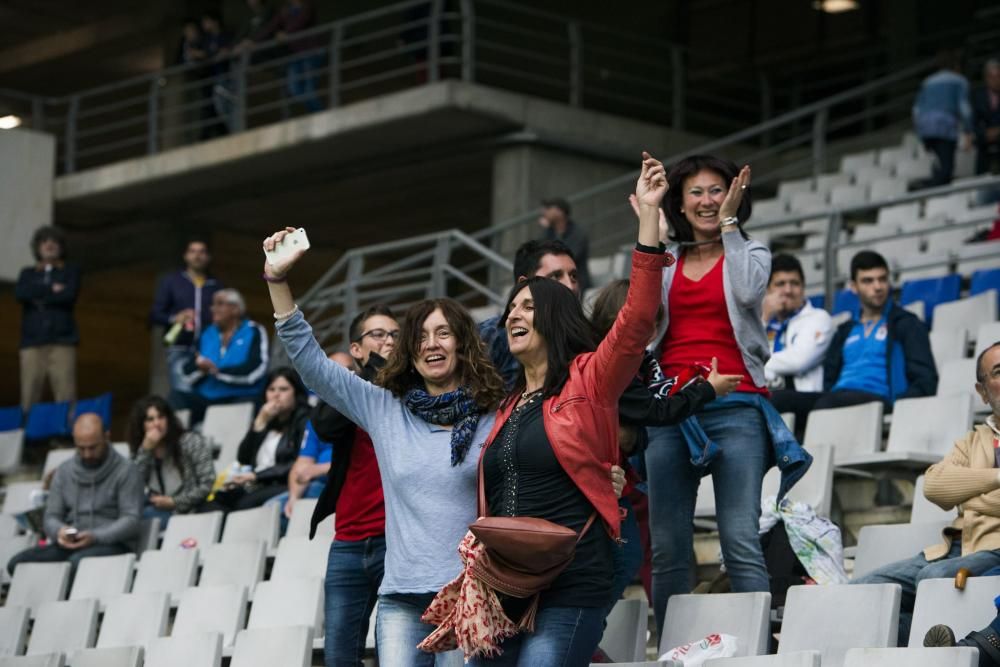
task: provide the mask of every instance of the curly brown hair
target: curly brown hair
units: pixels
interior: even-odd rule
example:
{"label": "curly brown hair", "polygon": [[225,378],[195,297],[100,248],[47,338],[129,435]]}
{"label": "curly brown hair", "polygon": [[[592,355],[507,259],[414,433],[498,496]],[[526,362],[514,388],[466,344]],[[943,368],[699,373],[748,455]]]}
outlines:
{"label": "curly brown hair", "polygon": [[419,356],[423,323],[434,310],[440,309],[455,336],[458,361],[456,369],[460,379],[459,383],[467,388],[478,406],[485,412],[495,410],[506,395],[501,377],[491,362],[473,319],[459,303],[449,298],[439,298],[420,301],[409,308],[404,316],[397,345],[389,360],[376,376],[376,384],[388,389],[394,396],[401,397],[413,387],[424,388],[423,380],[414,367],[413,360]]}

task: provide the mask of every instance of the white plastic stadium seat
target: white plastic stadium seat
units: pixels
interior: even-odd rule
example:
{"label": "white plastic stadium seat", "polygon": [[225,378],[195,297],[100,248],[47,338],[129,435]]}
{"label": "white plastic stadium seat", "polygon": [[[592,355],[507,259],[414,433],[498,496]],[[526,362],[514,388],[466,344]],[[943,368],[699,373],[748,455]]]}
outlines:
{"label": "white plastic stadium seat", "polygon": [[924,491],[925,479],[925,475],[921,475],[915,479],[910,523],[916,523],[953,521],[957,514],[955,507],[950,510],[944,510],[926,498]]}
{"label": "white plastic stadium seat", "polygon": [[943,363],[965,358],[968,345],[968,331],[962,327],[954,327],[930,332],[929,336],[933,357],[939,370]]}
{"label": "white plastic stadium seat", "polygon": [[309,667],[312,653],[313,628],[306,626],[287,626],[283,627],[250,629],[239,632],[230,667],[271,667],[279,664],[283,667]]}
{"label": "white plastic stadium seat", "polygon": [[140,560],[132,589],[133,593],[165,593],[170,596],[172,605],[176,606],[181,593],[187,588],[195,585],[198,561],[198,552],[194,549],[175,548],[168,550],[155,550],[145,552]]}
{"label": "white plastic stadium seat", "polygon": [[61,653],[53,653],[51,654],[0,658],[0,667],[64,667],[65,663],[65,656]]}
{"label": "white plastic stadium seat", "polygon": [[777,655],[772,655],[745,657],[722,658],[709,660],[704,663],[704,667],[820,667],[821,653],[817,651],[798,651]]}
{"label": "white plastic stadium seat", "polygon": [[49,602],[39,606],[32,629],[26,653],[32,655],[74,651],[80,649],[94,647],[98,616],[98,604],[96,600],[65,601]]}
{"label": "white plastic stadium seat", "polygon": [[96,646],[102,648],[129,646],[144,646],[153,639],[166,635],[170,606],[170,599],[168,593],[133,593],[110,600],[104,613]]}
{"label": "white plastic stadium seat", "polygon": [[825,667],[842,667],[847,649],[872,647],[878,648],[895,646],[898,632],[898,619],[902,588],[896,584],[864,585],[792,586],[788,590],[781,632],[778,654],[807,650],[818,650],[822,653],[821,664]]}
{"label": "white plastic stadium seat", "polygon": [[40,606],[46,603],[65,599],[69,580],[71,565],[67,562],[60,563],[19,563],[15,569],[5,602],[6,605],[27,606],[33,618]]}
{"label": "white plastic stadium seat", "polygon": [[213,586],[231,584],[246,587],[252,597],[256,584],[263,579],[266,560],[266,551],[263,542],[254,541],[250,542],[234,542],[211,545],[203,551],[203,565],[198,586]]}
{"label": "white plastic stadium seat", "polygon": [[19,655],[24,651],[29,619],[28,608],[8,605],[0,608],[0,657]]}
{"label": "white plastic stadium seat", "polygon": [[216,471],[227,469],[236,459],[239,445],[250,426],[254,416],[254,407],[252,402],[224,405],[212,405],[207,408],[201,430],[204,437],[211,443],[219,447],[219,455],[216,461]]}
{"label": "white plastic stadium seat", "polygon": [[712,633],[724,633],[739,637],[738,656],[761,655],[767,652],[768,644],[769,613],[771,597],[770,593],[758,592],[754,593],[730,593],[706,595],[674,595],[669,599],[664,620],[664,629],[660,644],[660,654],[672,648],[700,639]]}
{"label": "white plastic stadium seat", "polygon": [[[832,504],[833,493],[834,447],[823,445],[811,445],[808,450],[813,457],[813,462],[807,472],[789,491],[788,497],[794,501],[805,503],[812,507],[816,515],[829,518]],[[772,467],[765,476],[763,484],[762,497],[776,496],[780,486],[780,470],[776,467]]]}
{"label": "white plastic stadium seat", "polygon": [[219,541],[222,529],[223,515],[221,511],[193,514],[176,514],[172,517],[163,534],[161,549],[165,551],[181,548],[182,543],[189,539],[194,540],[194,546],[199,549],[203,549]]}
{"label": "white plastic stadium seat", "polygon": [[128,591],[132,581],[135,554],[127,553],[119,555],[83,558],[79,563],[69,597],[70,600],[95,599],[99,601],[102,610],[110,598],[120,596]]}
{"label": "white plastic stadium seat", "polygon": [[318,637],[323,635],[324,599],[323,577],[300,577],[274,581],[261,582],[257,587],[246,627],[252,629],[293,625],[306,625],[313,628],[314,635]]}
{"label": "white plastic stadium seat", "polygon": [[193,634],[158,639],[151,641],[146,651],[144,667],[221,667],[223,634],[216,632],[202,632]]}
{"label": "white plastic stadium seat", "polygon": [[951,627],[957,637],[963,637],[971,631],[982,629],[995,619],[997,614],[993,601],[1000,589],[1000,576],[980,577],[968,577],[964,591],[955,588],[953,578],[925,579],[918,584],[908,646],[920,646],[924,636],[929,628],[937,624],[945,624]]}
{"label": "white plastic stadium seat", "polygon": [[331,541],[317,537],[313,540],[303,537],[284,537],[279,543],[269,580],[273,581],[299,577],[325,577]]}
{"label": "white plastic stadium seat", "polygon": [[71,658],[71,667],[141,667],[143,651],[141,647],[132,646],[124,647],[86,649],[75,652]]}
{"label": "white plastic stadium seat", "polygon": [[939,375],[937,393],[937,397],[961,395],[969,396],[974,412],[982,412],[988,410],[975,388],[976,376],[975,359],[969,358],[944,363],[939,368]]}
{"label": "white plastic stadium seat", "polygon": [[802,444],[809,450],[815,445],[827,445],[834,448],[834,460],[836,465],[852,456],[877,452],[881,444],[883,403],[878,401],[849,407],[813,410],[810,414]]}
{"label": "white plastic stadium seat", "polygon": [[882,649],[868,648],[851,649],[846,653],[845,667],[896,667],[900,666],[913,667],[977,667],[979,663],[979,652],[976,648],[961,646],[963,647],[905,648],[886,648]]}
{"label": "white plastic stadium seat", "polygon": [[606,619],[606,627],[599,646],[613,661],[639,661],[645,657],[649,607],[645,597],[637,599],[622,599],[617,601]]}
{"label": "white plastic stadium seat", "polygon": [[280,518],[281,506],[276,503],[267,503],[255,508],[231,512],[227,514],[221,540],[223,544],[234,542],[263,541],[268,551],[272,551],[276,547],[280,530]]}
{"label": "white plastic stadium seat", "polygon": [[247,587],[229,584],[220,586],[202,586],[188,589],[182,594],[176,617],[171,630],[171,637],[180,637],[208,632],[220,632],[223,637],[223,646],[231,646],[238,631],[244,627],[247,610]]}
{"label": "white plastic stadium seat", "polygon": [[918,523],[873,525],[863,526],[859,533],[853,576],[855,580],[885,565],[915,556],[928,547],[941,542],[943,530],[952,522],[948,519]]}

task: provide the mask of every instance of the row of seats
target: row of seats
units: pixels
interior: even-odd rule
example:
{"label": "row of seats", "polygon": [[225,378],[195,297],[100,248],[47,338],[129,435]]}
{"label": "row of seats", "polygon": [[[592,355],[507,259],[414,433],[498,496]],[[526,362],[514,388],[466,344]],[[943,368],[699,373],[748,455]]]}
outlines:
{"label": "row of seats", "polygon": [[[859,656],[849,657],[850,651],[860,649],[888,649],[896,646],[901,589],[897,584],[862,585],[794,586],[789,588],[782,616],[777,655],[764,657],[770,649],[770,593],[735,593],[704,595],[675,595],[668,602],[659,654],[715,633],[737,636],[737,658],[762,656],[745,664],[784,665],[785,657],[803,652],[814,652],[806,664],[836,667],[858,663]],[[1000,583],[1000,577],[970,578],[964,591],[955,590],[952,579],[928,579],[918,585],[908,647],[920,647],[925,633],[933,624],[946,623],[960,636],[982,628],[995,617],[993,598]],[[920,655],[911,649],[910,653],[891,652],[884,655],[899,658]],[[717,661],[719,667],[744,664],[736,659]],[[614,655],[636,655],[625,648]],[[922,664],[901,661],[887,664],[900,665]],[[938,653],[937,660],[945,660],[949,653]],[[930,662],[935,665],[963,663]],[[644,627],[644,617],[637,622]]]}
{"label": "row of seats", "polygon": [[[188,634],[150,639],[144,646],[123,646],[59,650],[22,656],[0,657],[0,667],[120,667],[221,667],[223,654],[221,633],[196,629]],[[264,627],[242,630],[236,636],[230,667],[270,667],[274,665],[293,667],[310,667],[312,652],[312,628],[304,625],[289,625],[278,627]],[[26,630],[27,620],[24,614],[11,614],[4,618],[5,610],[0,610],[0,627]],[[71,618],[72,622],[87,621],[82,616]],[[52,628],[41,628],[36,632],[49,632]]]}

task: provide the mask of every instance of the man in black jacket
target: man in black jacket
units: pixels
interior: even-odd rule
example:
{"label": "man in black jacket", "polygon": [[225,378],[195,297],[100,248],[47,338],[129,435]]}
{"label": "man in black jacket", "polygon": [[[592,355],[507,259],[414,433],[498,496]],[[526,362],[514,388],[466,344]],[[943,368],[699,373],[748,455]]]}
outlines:
{"label": "man in black jacket", "polygon": [[938,378],[930,344],[927,326],[913,314],[892,302],[887,261],[879,254],[868,250],[857,253],[851,260],[851,287],[859,296],[860,310],[837,328],[824,360],[824,393],[801,392],[795,395],[796,423],[804,424],[809,410],[840,407],[882,401],[889,412],[897,399],[930,396],[936,393]]}
{"label": "man in black jacket", "polygon": [[[326,487],[317,502],[311,522],[310,538],[314,537],[319,523],[330,514],[335,514],[335,530],[329,553],[325,587],[325,664],[330,665],[362,665],[368,626],[382,578],[385,552],[385,511],[381,480],[373,446],[369,435],[329,405],[321,403],[314,408],[311,418],[314,430],[320,439],[333,444],[333,454]],[[398,339],[400,328],[391,310],[384,305],[375,305],[356,316],[350,327],[350,352],[362,378],[371,381],[393,350]]]}
{"label": "man in black jacket", "polygon": [[41,398],[46,377],[50,380],[54,401],[71,401],[76,399],[76,349],[79,342],[79,335],[73,312],[80,285],[80,272],[78,267],[65,261],[66,241],[61,231],[54,227],[42,227],[35,232],[31,244],[36,263],[20,271],[15,290],[15,297],[22,305],[21,340],[20,350],[21,406],[25,413]]}
{"label": "man in black jacket", "polygon": [[977,152],[976,159],[976,174],[1000,173],[1000,60],[991,57],[985,64],[983,70],[984,86],[972,92],[973,127]]}

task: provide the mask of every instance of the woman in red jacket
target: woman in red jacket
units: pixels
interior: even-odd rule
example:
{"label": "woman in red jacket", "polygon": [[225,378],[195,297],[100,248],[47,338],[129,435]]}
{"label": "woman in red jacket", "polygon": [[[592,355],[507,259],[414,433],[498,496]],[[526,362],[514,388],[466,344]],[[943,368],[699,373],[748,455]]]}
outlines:
{"label": "woman in red jacket", "polygon": [[[613,576],[613,541],[619,537],[619,502],[608,482],[608,471],[618,459],[618,399],[639,368],[659,304],[659,288],[663,257],[658,238],[658,207],[667,187],[663,165],[645,153],[637,190],[641,215],[628,298],[608,336],[599,345],[576,297],[561,284],[546,278],[533,278],[515,286],[501,322],[505,328],[511,351],[524,368],[513,391],[498,413],[496,424],[481,457],[489,515],[539,517],[581,532],[593,514],[596,519],[578,543],[572,564],[540,595],[534,632],[512,635],[501,643],[499,657],[475,657],[470,664],[543,666],[587,664],[600,639]],[[503,602],[506,613],[515,623],[528,604],[526,600],[509,598]]]}

